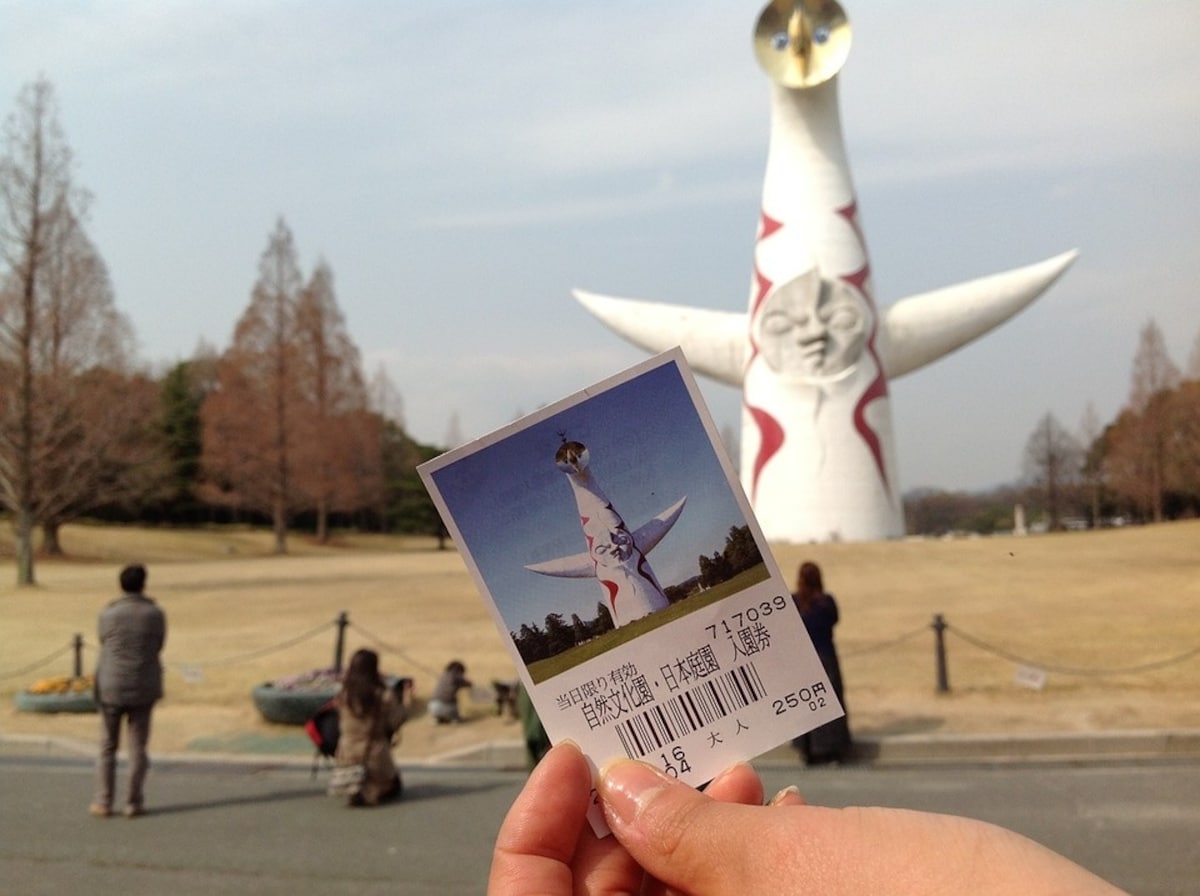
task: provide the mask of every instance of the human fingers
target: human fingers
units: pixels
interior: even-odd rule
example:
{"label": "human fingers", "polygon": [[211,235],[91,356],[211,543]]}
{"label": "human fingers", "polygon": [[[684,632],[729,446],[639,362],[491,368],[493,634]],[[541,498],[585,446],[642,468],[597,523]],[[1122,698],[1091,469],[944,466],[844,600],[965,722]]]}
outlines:
{"label": "human fingers", "polygon": [[492,896],[507,896],[511,894],[542,894],[546,896],[567,896],[573,892],[573,860],[585,823],[591,788],[591,770],[577,746],[569,741],[553,747],[537,765],[503,821],[494,848],[487,892]]}
{"label": "human fingers", "polygon": [[768,893],[784,891],[770,888],[783,883],[790,892],[791,882],[772,881],[761,874],[764,850],[773,850],[779,833],[771,828],[780,815],[761,806],[761,794],[752,806],[720,803],[668,777],[646,763],[623,760],[604,766],[598,787],[607,821],[615,836],[647,873],[661,883],[661,891],[675,893]]}
{"label": "human fingers", "polygon": [[770,807],[795,806],[802,806],[808,804],[800,792],[797,786],[793,784],[782,789],[775,794],[767,804]]}
{"label": "human fingers", "polygon": [[[748,763],[738,762],[722,771],[703,790],[705,796],[717,801],[745,805],[761,805],[763,797],[762,783],[757,773]],[[675,895],[677,891],[648,875],[641,889],[641,896],[661,896],[667,894]]]}
{"label": "human fingers", "polygon": [[[821,892],[829,895],[869,892],[880,896],[929,892],[970,892],[976,896],[1022,893],[1116,894],[1115,888],[1061,856],[1016,833],[970,819],[893,809],[828,809],[800,805],[766,808],[716,803],[643,763],[623,761],[604,768],[599,788],[608,823],[619,840],[644,870],[675,892],[708,894]],[[799,797],[784,790],[781,802]]]}
{"label": "human fingers", "polygon": [[[589,825],[583,825],[579,831],[577,841],[568,862],[572,872],[571,879],[576,892],[601,894],[637,892],[640,888],[643,896],[652,896],[665,890],[653,880],[644,880],[644,872],[615,837],[596,838]],[[726,802],[757,806],[762,804],[763,792],[761,781],[752,767],[745,763],[737,763],[719,774],[706,789],[706,794],[713,799]],[[521,874],[526,875],[529,869],[525,868]],[[515,803],[512,813],[518,809]]]}
{"label": "human fingers", "polygon": [[[575,861],[575,878],[577,890],[589,893],[610,893],[637,892],[640,884],[641,896],[653,896],[670,892],[662,885],[651,879],[645,879],[642,870],[615,837],[596,838],[587,825],[581,833]],[[740,762],[724,770],[711,781],[704,791],[707,796],[718,801],[748,805],[761,805],[763,798],[762,782],[756,771],[748,763]]]}
{"label": "human fingers", "polygon": [[763,785],[757,773],[748,763],[740,762],[726,769],[714,778],[704,790],[705,795],[717,801],[747,805],[761,805],[763,800]]}
{"label": "human fingers", "polygon": [[[722,771],[703,790],[704,795],[716,801],[746,805],[761,805],[763,797],[762,783],[756,771],[748,763],[740,762]],[[679,892],[648,875],[642,886],[641,896],[675,896]]]}

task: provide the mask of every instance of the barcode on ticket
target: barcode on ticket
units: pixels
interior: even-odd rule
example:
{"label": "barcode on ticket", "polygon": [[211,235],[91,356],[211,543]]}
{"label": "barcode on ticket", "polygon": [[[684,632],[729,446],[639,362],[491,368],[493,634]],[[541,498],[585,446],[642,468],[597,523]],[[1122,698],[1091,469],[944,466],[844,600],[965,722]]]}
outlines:
{"label": "barcode on ticket", "polygon": [[616,725],[616,733],[628,757],[640,758],[673,742],[763,698],[766,694],[766,689],[753,663],[747,663],[728,672],[711,677],[702,683]]}

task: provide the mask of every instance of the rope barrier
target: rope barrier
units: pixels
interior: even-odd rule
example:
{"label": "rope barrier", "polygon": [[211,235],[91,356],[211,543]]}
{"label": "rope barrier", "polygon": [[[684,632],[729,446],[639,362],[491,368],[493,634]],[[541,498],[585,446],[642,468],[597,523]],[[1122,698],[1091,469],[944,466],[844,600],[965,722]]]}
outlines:
{"label": "rope barrier", "polygon": [[69,644],[44,658],[19,669],[6,673],[0,675],[0,680],[6,680],[27,674],[46,665],[66,653],[74,649],[74,642]]}
{"label": "rope barrier", "polygon": [[184,663],[178,662],[171,664],[177,668],[196,669],[203,669],[218,666],[232,665],[254,659],[289,648],[322,633],[336,623],[327,622],[286,641],[256,650],[204,663]]}
{"label": "rope barrier", "polygon": [[[1177,655],[1159,660],[1116,667],[1077,667],[1044,662],[1024,656],[988,642],[942,620],[942,627],[969,645],[1014,663],[1058,674],[1099,677],[1150,672],[1186,662],[1200,656],[1200,647],[1191,648]],[[405,650],[387,642],[355,623],[349,621],[343,618],[317,626],[294,637],[259,649],[202,663],[171,663],[174,667],[190,671],[245,662],[287,649],[321,634],[333,626],[344,625],[353,629],[357,634],[382,651],[399,657],[415,669],[435,677],[440,673],[416,660]],[[71,643],[23,667],[0,674],[0,682],[28,674],[53,662],[72,650],[96,646],[80,639],[74,639]],[[893,638],[843,651],[843,658],[891,649],[926,633],[929,627],[924,625]]]}
{"label": "rope barrier", "polygon": [[347,624],[363,638],[385,652],[398,655],[415,668],[432,676],[437,677],[441,672],[430,669],[414,659],[405,651],[387,643],[373,634],[367,631],[352,621]]}
{"label": "rope barrier", "polygon": [[841,651],[842,657],[847,657],[885,650],[925,634],[929,630],[926,624],[918,628],[894,638],[852,649]]}
{"label": "rope barrier", "polygon": [[1200,647],[1194,648],[1176,656],[1162,660],[1122,667],[1100,668],[1090,668],[1063,666],[1041,662],[1023,657],[1004,649],[988,643],[963,631],[956,626],[946,624],[946,630],[979,649],[989,652],[1015,663],[1060,674],[1098,677],[1151,671],[1184,662],[1200,655]]}

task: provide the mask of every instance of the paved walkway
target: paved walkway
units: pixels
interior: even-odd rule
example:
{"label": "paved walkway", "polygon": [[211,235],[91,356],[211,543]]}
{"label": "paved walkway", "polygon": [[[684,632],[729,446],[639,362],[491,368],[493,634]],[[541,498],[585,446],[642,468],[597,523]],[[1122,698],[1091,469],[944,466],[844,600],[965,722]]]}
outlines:
{"label": "paved walkway", "polygon": [[[895,735],[884,738],[856,738],[856,763],[882,766],[972,762],[998,764],[1025,762],[1131,761],[1165,759],[1200,759],[1200,729],[1154,729],[1100,732],[932,735]],[[264,735],[250,733],[201,745],[199,749],[177,754],[154,754],[157,758],[185,762],[241,761],[269,757],[279,764],[311,765],[314,748],[300,729],[292,733]],[[457,751],[423,759],[404,757],[402,747],[398,759],[405,767],[452,766],[522,769],[525,762],[523,744],[515,739],[474,745]],[[35,735],[0,734],[0,756],[7,753],[94,757],[95,743]],[[759,757],[755,764],[798,765],[797,753],[785,744]]]}
{"label": "paved walkway", "polygon": [[[8,741],[0,745],[0,892],[14,896],[46,896],[85,892],[92,896],[253,894],[257,896],[352,896],[482,893],[499,822],[525,779],[524,772],[472,765],[405,767],[405,799],[377,809],[351,810],[323,796],[323,777],[313,780],[304,757],[156,758],[147,784],[148,814],[140,819],[94,819],[85,812],[92,785],[92,762],[52,744]],[[909,766],[872,763],[805,770],[791,757],[758,762],[768,793],[796,781],[812,802],[824,805],[890,805],[981,817],[1034,837],[1139,896],[1184,896],[1200,878],[1200,760],[1192,758],[1068,763],[924,763]]]}

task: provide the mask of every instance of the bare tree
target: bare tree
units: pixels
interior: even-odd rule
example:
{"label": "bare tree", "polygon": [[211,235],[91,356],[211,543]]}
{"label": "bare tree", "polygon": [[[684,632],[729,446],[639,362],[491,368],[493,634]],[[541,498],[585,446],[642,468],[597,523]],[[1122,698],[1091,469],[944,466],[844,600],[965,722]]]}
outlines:
{"label": "bare tree", "polygon": [[394,423],[402,429],[406,426],[404,403],[403,397],[388,373],[385,365],[381,362],[376,368],[369,385],[370,407],[380,418]]}
{"label": "bare tree", "polygon": [[1049,528],[1054,531],[1062,527],[1062,514],[1067,488],[1077,482],[1082,460],[1082,451],[1077,440],[1058,421],[1052,413],[1047,413],[1039,422],[1027,442],[1025,453],[1025,465],[1026,477],[1036,486],[1042,489],[1047,511]]}
{"label": "bare tree", "polygon": [[368,413],[367,395],[361,372],[360,354],[349,335],[334,292],[332,271],[326,263],[320,262],[300,295],[296,316],[296,377],[300,390],[296,479],[298,491],[307,497],[316,514],[317,541],[327,542],[329,512],[377,505],[382,487],[381,439],[377,418]]}
{"label": "bare tree", "polygon": [[1187,364],[1186,373],[1186,379],[1200,381],[1200,331],[1198,331],[1190,351]]}
{"label": "bare tree", "polygon": [[5,123],[5,152],[0,161],[0,254],[6,266],[0,334],[8,373],[1,398],[3,417],[2,451],[4,460],[0,472],[4,504],[14,512],[17,548],[17,584],[35,584],[33,560],[35,422],[34,344],[38,321],[38,283],[55,209],[83,200],[71,181],[72,156],[58,122],[57,107],[50,83],[40,79],[22,90],[16,111]]}
{"label": "bare tree", "polygon": [[292,477],[298,440],[297,419],[301,398],[294,373],[297,307],[302,283],[292,233],[281,217],[259,261],[259,276],[252,290],[251,301],[236,325],[233,343],[219,361],[216,388],[206,399],[202,411],[204,426],[202,461],[205,479],[201,494],[207,499],[266,514],[272,519],[275,553],[286,554],[288,524],[298,502]]}
{"label": "bare tree", "polygon": [[1143,468],[1144,459],[1138,445],[1136,415],[1126,407],[1113,423],[1107,427],[1103,436],[1103,477],[1112,492],[1120,501],[1122,506],[1134,512],[1138,519],[1148,518],[1152,512],[1154,501],[1150,485],[1151,477]]}
{"label": "bare tree", "polygon": [[62,525],[100,507],[133,508],[164,493],[170,474],[157,425],[159,417],[159,385],[149,376],[96,367],[63,382],[64,390],[54,398],[54,440],[48,441],[38,463],[38,516],[43,534],[43,552],[53,555],[63,553],[58,536]]}
{"label": "bare tree", "polygon": [[101,506],[130,506],[149,498],[165,484],[165,461],[155,425],[158,416],[157,385],[147,377],[131,374],[128,369],[134,346],[133,331],[125,317],[117,311],[106,266],[96,249],[68,208],[58,208],[39,287],[41,298],[35,356],[40,393],[35,502],[43,534],[43,550],[49,554],[62,554],[58,533],[63,524]]}
{"label": "bare tree", "polygon": [[1156,395],[1174,388],[1179,382],[1180,372],[1169,356],[1162,331],[1152,318],[1140,330],[1138,347],[1133,360],[1130,392],[1128,404],[1135,413],[1143,414],[1151,401]]}
{"label": "bare tree", "polygon": [[1189,354],[1185,381],[1180,385],[1176,418],[1178,478],[1183,489],[1194,495],[1200,495],[1200,331],[1198,331]]}
{"label": "bare tree", "polygon": [[117,474],[140,458],[149,461],[154,448],[146,436],[146,410],[129,389],[128,361],[133,347],[132,330],[116,309],[106,267],[82,226],[89,198],[72,183],[72,155],[59,126],[53,88],[44,78],[25,87],[5,127],[5,153],[0,158],[0,329],[0,502],[13,512],[16,535],[18,584],[34,584],[33,529],[42,524],[47,551],[58,551],[57,532],[61,523],[99,505],[118,501],[138,487],[134,479]]}
{"label": "bare tree", "polygon": [[1093,404],[1089,402],[1080,423],[1080,434],[1083,456],[1081,474],[1088,493],[1091,528],[1098,528],[1100,524],[1101,497],[1103,486],[1103,449],[1102,430],[1099,416]]}
{"label": "bare tree", "polygon": [[1133,362],[1127,414],[1123,414],[1111,435],[1110,453],[1113,457],[1111,471],[1118,477],[1113,487],[1136,500],[1144,513],[1157,522],[1163,521],[1163,498],[1167,483],[1167,470],[1173,420],[1171,393],[1179,383],[1180,372],[1168,355],[1162,332],[1152,318],[1142,328]]}
{"label": "bare tree", "polygon": [[1200,378],[1189,379],[1181,383],[1170,395],[1166,452],[1165,480],[1167,487],[1183,501],[1190,501],[1194,513],[1200,509]]}

